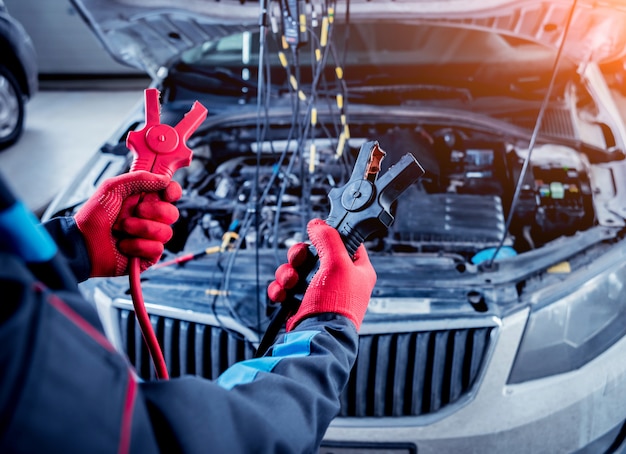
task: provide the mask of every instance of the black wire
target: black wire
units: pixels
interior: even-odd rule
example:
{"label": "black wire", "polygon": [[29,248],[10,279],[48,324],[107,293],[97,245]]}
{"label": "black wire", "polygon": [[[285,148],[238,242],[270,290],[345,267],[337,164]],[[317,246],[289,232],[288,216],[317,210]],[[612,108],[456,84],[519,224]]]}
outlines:
{"label": "black wire", "polygon": [[[260,330],[260,319],[261,303],[259,299],[260,291],[260,263],[259,250],[261,246],[261,233],[259,217],[264,203],[271,190],[274,179],[281,173],[277,170],[272,175],[262,195],[255,200],[253,195],[254,208],[246,212],[241,222],[239,233],[239,238],[233,246],[232,254],[229,254],[220,289],[223,290],[224,302],[232,317],[241,323],[245,324],[231,303],[228,294],[232,272],[238,253],[242,248],[245,239],[254,222],[256,236],[255,249],[257,281],[257,314],[259,318],[259,332]],[[261,107],[257,116],[257,168],[255,174],[255,192],[258,196],[260,175],[259,173],[261,161],[263,136],[259,133],[260,127]],[[264,116],[267,125],[269,115],[269,108],[270,92],[261,86],[258,90],[257,106],[263,106]],[[295,110],[293,114],[292,126],[288,134],[287,145],[280,160],[282,162],[289,148],[289,144],[295,131],[296,118]],[[214,304],[215,305],[220,292],[216,292]],[[260,75],[265,69],[260,66],[258,71]],[[297,91],[292,90],[292,96],[297,96]],[[259,50],[259,59],[261,65],[261,50]],[[263,98],[264,90],[268,94]],[[280,170],[281,165],[275,166]],[[262,66],[269,66],[269,62]],[[262,98],[263,102],[258,101]]]}
{"label": "black wire", "polygon": [[[263,102],[264,78],[263,80],[266,37],[267,5],[267,0],[261,0],[260,5],[259,44],[259,51],[257,75],[257,108],[256,141],[257,145],[261,143],[261,106],[268,104]],[[258,198],[262,149],[258,146],[256,158],[256,167],[253,194],[255,221],[256,242],[255,255],[256,298],[257,318],[257,331],[261,332],[261,312],[260,289],[260,254],[259,245],[260,231],[259,227],[260,205]]]}
{"label": "black wire", "polygon": [[[215,306],[221,293],[224,298],[225,305],[234,319],[245,325],[230,301],[228,291],[234,264],[248,232],[254,223],[256,238],[256,251],[257,309],[257,327],[260,331],[261,310],[260,291],[260,248],[262,244],[261,226],[261,216],[262,206],[266,201],[277,178],[282,173],[284,177],[276,201],[273,231],[275,257],[278,262],[278,234],[283,201],[289,182],[289,176],[293,174],[293,169],[297,161],[303,166],[303,144],[308,135],[312,108],[316,104],[317,88],[320,82],[326,83],[324,71],[329,52],[337,62],[336,52],[331,39],[333,27],[331,23],[328,32],[328,41],[321,58],[315,69],[311,87],[310,101],[301,122],[297,122],[301,114],[300,109],[299,89],[301,90],[301,75],[297,52],[293,52],[297,84],[295,88],[291,86],[290,80],[291,72],[289,66],[286,67],[288,85],[292,95],[293,111],[291,125],[284,149],[275,165],[275,169],[260,196],[260,171],[262,151],[261,145],[269,127],[269,106],[271,95],[270,85],[265,83],[262,75],[265,70],[269,81],[271,76],[271,66],[269,62],[264,63],[266,55],[265,36],[261,27],[259,38],[259,57],[257,101],[257,130],[256,134],[257,150],[257,166],[253,191],[254,209],[247,211],[241,221],[238,239],[233,246],[232,252],[226,255],[220,254],[220,261],[227,256],[227,262],[224,268],[222,281],[214,297],[213,306]],[[295,135],[297,139],[296,148],[285,168],[285,160]],[[345,81],[340,82],[345,101],[346,97]],[[213,313],[219,321],[219,315],[213,307]],[[272,153],[276,153],[271,140]],[[305,177],[301,166],[301,179]],[[261,126],[261,116],[265,120]],[[305,201],[310,206],[310,199]],[[317,39],[314,33],[309,34]],[[330,139],[329,131],[325,130]]]}
{"label": "black wire", "polygon": [[[231,303],[228,294],[232,272],[238,252],[241,248],[251,226],[254,222],[256,238],[255,253],[256,306],[257,310],[257,330],[261,332],[261,309],[260,290],[261,286],[260,279],[260,215],[263,197],[259,197],[260,187],[260,173],[262,149],[259,145],[256,156],[256,168],[252,194],[249,203],[253,206],[252,210],[247,210],[240,224],[239,237],[233,246],[232,251],[228,256],[228,260],[223,272],[222,280],[214,297],[212,303],[213,312],[219,323],[219,317],[215,309],[220,293],[223,293],[225,305],[232,317],[240,323],[245,324]],[[264,1],[260,4],[259,45],[259,56],[257,70],[257,108],[256,143],[261,144],[268,128],[268,106],[271,95],[271,85],[265,84],[263,76],[267,66],[269,75],[269,62],[265,65],[266,49],[266,5]],[[220,322],[220,326],[225,329],[227,328]],[[265,120],[262,127],[261,118]],[[261,108],[266,115],[262,115]]]}
{"label": "black wire", "polygon": [[[343,76],[339,81],[339,84],[343,98],[343,112],[347,119],[348,114],[349,98],[348,87],[345,81],[345,72]],[[344,165],[343,168],[347,175],[351,175],[352,171],[352,163],[349,163],[344,153],[342,153],[341,157]],[[334,44],[329,50],[334,61],[335,65],[341,67],[343,72],[345,61],[340,63],[337,58],[337,54]],[[341,129],[341,121],[339,121],[339,129]],[[347,49],[347,43],[345,43],[346,47]],[[339,115],[341,116],[341,112]]]}
{"label": "black wire", "polygon": [[[308,136],[308,132],[311,125],[310,119],[312,110],[316,100],[316,88],[322,78],[328,55],[332,46],[332,33],[333,25],[329,24],[327,45],[314,72],[314,76],[311,83],[311,91],[310,100],[306,112],[300,124],[297,146],[290,160],[286,175],[290,175],[298,157],[300,160],[300,176],[302,184],[307,177],[304,173],[303,145],[305,140]],[[277,255],[278,241],[278,234],[282,205],[282,201],[287,188],[288,180],[283,181],[277,202],[274,226],[274,245],[275,255]],[[299,75],[299,62],[295,58],[297,89],[295,95],[299,101],[297,90],[301,89],[301,81]],[[302,235],[306,236],[306,225],[308,220],[305,215],[301,217],[302,229]],[[302,201],[303,205],[309,207],[305,212],[310,211],[310,198]],[[299,115],[298,110],[293,117],[296,123]],[[294,57],[297,57],[297,53],[294,53]],[[313,32],[310,36],[314,36]]]}
{"label": "black wire", "polygon": [[[305,199],[305,181],[306,177],[305,172],[304,157],[304,135],[301,128],[298,139],[302,138],[303,140],[297,140],[297,147],[294,153],[298,157],[299,163],[299,171],[301,195],[301,206],[303,207],[308,206],[310,201]],[[299,47],[293,47],[292,49],[295,73],[294,75],[297,83],[297,87],[295,99],[295,114],[294,116],[296,123],[300,115],[300,110],[301,102],[299,94],[302,90],[301,77],[301,70],[299,58]],[[303,215],[301,218],[301,226],[303,238],[306,234],[306,220]],[[275,237],[275,243],[277,243],[277,237]]]}
{"label": "black wire", "polygon": [[519,199],[524,180],[529,167],[532,153],[534,149],[537,138],[542,125],[543,119],[548,106],[558,72],[558,68],[560,63],[563,49],[567,40],[569,30],[576,6],[578,0],[574,0],[572,6],[568,15],[561,42],[558,48],[551,74],[550,82],[540,108],[530,141],[527,155],[525,159],[518,179],[505,226],[504,232],[501,240],[493,255],[486,266],[491,268],[499,252],[503,246],[509,231],[512,221],[517,203]]}
{"label": "black wire", "polygon": [[[259,38],[259,62],[257,78],[259,79],[259,87],[257,91],[257,133],[256,137],[257,149],[257,164],[255,176],[254,192],[252,196],[253,209],[246,212],[241,222],[238,241],[233,246],[233,251],[229,255],[220,287],[223,291],[226,306],[233,317],[241,323],[241,319],[228,298],[228,292],[232,272],[238,254],[250,229],[254,223],[256,239],[255,246],[256,277],[257,285],[257,306],[258,326],[259,332],[261,323],[260,278],[260,255],[261,239],[260,216],[264,202],[271,190],[274,180],[281,173],[278,171],[274,172],[260,197],[258,195],[260,188],[260,176],[261,158],[263,151],[261,145],[264,140],[266,132],[269,127],[269,104],[271,96],[271,85],[264,83],[262,74],[267,68],[268,81],[271,73],[270,62],[264,63],[267,49],[265,45],[263,30],[261,28]],[[279,160],[278,169],[281,167],[289,147],[287,146]],[[288,134],[288,145],[295,130],[292,120],[292,127]],[[264,118],[264,128],[260,126],[261,118]],[[219,296],[219,292],[216,293],[214,304]],[[260,115],[262,106],[264,115]],[[271,144],[273,150],[273,142]]]}
{"label": "black wire", "polygon": [[[345,63],[347,58],[348,44],[350,36],[350,0],[346,0],[345,28],[344,35],[344,41],[343,39],[344,44],[343,53],[341,61],[341,66],[345,68]],[[335,8],[336,6],[336,2],[332,2],[335,4]]]}

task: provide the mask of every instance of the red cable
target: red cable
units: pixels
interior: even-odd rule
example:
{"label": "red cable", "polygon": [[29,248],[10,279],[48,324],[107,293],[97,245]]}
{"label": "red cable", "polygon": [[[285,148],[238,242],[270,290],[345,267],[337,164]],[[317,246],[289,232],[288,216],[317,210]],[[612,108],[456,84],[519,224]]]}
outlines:
{"label": "red cable", "polygon": [[160,379],[169,380],[169,375],[163,354],[154,331],[148,314],[145,307],[141,288],[140,275],[141,271],[140,266],[140,259],[133,256],[130,260],[129,279],[131,295],[137,321],[138,321],[143,338],[147,346],[151,358],[155,368],[156,376]]}
{"label": "red cable", "polygon": [[[175,127],[160,123],[160,115],[159,92],[156,88],[149,88],[144,91],[145,99],[145,125],[143,129],[129,132],[126,139],[126,146],[136,154],[131,167],[131,171],[144,170],[171,177],[177,169],[190,165],[192,157],[192,150],[187,147],[186,140],[206,118],[208,110],[197,101],[193,105],[191,109]],[[141,271],[139,258],[130,258],[129,278],[131,294],[137,320],[154,365],[157,377],[168,380],[169,376],[163,355],[145,307],[140,282],[140,275]]]}

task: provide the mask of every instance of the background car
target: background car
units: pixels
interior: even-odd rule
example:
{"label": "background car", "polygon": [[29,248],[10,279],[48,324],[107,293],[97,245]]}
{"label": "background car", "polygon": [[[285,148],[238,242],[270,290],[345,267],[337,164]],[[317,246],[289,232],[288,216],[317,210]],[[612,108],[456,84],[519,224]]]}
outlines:
{"label": "background car", "polygon": [[[622,59],[626,40],[623,3],[518,1],[460,2],[420,1],[270,2],[260,27],[257,2],[159,3],[159,9],[142,0],[111,1],[77,0],[73,2],[113,57],[145,70],[161,93],[163,122],[176,125],[197,99],[209,109],[209,116],[189,141],[195,160],[175,175],[185,192],[178,206],[182,216],[161,263],[142,274],[144,298],[172,376],[194,374],[213,379],[234,362],[252,358],[276,308],[266,297],[266,288],[289,246],[304,239],[307,220],[329,215],[328,191],[346,183],[362,144],[375,140],[387,154],[382,163],[382,174],[410,151],[427,172],[393,203],[394,221],[388,231],[365,241],[378,278],[360,334],[359,355],[341,402],[341,411],[326,433],[321,453],[562,452],[613,452],[623,448],[626,435],[626,191],[626,129],[597,64]],[[135,318],[127,278],[90,280],[81,288],[97,307],[109,336],[146,380],[155,376]],[[144,114],[140,109],[130,115],[79,176],[52,204],[44,216],[71,215],[106,177],[128,171],[132,157],[125,145],[126,134],[143,126]],[[175,260],[190,253],[193,260]]]}
{"label": "background car", "polygon": [[16,142],[22,134],[25,114],[25,104],[38,90],[38,74],[35,50],[30,38],[20,23],[15,20],[9,13],[3,1],[0,0],[0,150],[4,149]]}

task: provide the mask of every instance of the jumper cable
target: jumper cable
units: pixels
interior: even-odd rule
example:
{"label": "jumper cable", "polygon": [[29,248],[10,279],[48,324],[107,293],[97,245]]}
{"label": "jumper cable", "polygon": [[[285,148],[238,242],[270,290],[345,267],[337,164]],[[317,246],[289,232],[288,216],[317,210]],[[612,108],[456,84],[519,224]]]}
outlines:
{"label": "jumper cable", "polygon": [[[145,125],[143,129],[129,133],[126,142],[127,147],[135,154],[130,171],[145,171],[170,177],[180,168],[188,166],[191,162],[192,152],[185,142],[207,117],[207,109],[196,100],[191,109],[175,127],[160,123],[159,91],[154,88],[149,88],[144,91],[145,101]],[[140,276],[141,270],[139,257],[131,257],[129,267],[129,282],[136,318],[155,368],[156,376],[160,379],[168,379],[169,375],[163,355],[146,309],[141,289]]]}

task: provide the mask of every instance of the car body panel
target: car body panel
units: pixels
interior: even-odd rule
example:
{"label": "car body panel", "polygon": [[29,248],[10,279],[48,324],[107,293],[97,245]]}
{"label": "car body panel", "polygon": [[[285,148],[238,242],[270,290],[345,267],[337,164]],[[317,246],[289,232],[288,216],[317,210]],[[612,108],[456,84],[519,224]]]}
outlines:
{"label": "car body panel", "polygon": [[3,47],[7,53],[2,56],[1,63],[8,64],[15,73],[25,95],[31,97],[37,93],[38,89],[38,68],[36,54],[32,41],[21,24],[8,14],[7,9],[0,9],[0,34],[6,41],[6,48]]}
{"label": "car body panel", "polygon": [[30,37],[20,23],[10,15],[3,2],[0,2],[0,135],[0,150],[4,150],[16,142],[21,136],[24,128],[25,104],[38,91],[38,69],[35,50]]}

